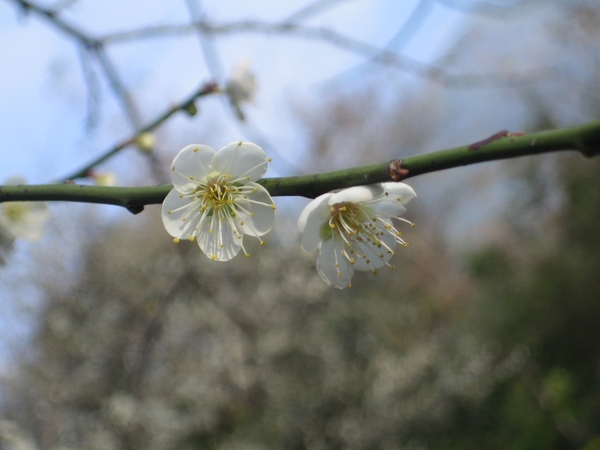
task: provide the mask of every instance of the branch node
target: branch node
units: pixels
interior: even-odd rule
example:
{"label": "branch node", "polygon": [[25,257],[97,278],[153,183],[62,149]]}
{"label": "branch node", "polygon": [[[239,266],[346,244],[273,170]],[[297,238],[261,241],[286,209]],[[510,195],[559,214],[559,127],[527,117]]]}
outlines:
{"label": "branch node", "polygon": [[516,137],[521,136],[525,134],[524,132],[511,132],[507,130],[503,130],[487,138],[476,142],[470,145],[468,148],[469,151],[474,151],[478,149],[483,146],[500,139],[504,137]]}
{"label": "branch node", "polygon": [[125,206],[126,209],[130,212],[135,215],[141,213],[144,209],[144,205],[142,205],[135,203],[128,202]]}
{"label": "branch node", "polygon": [[404,159],[394,159],[389,162],[388,169],[388,174],[390,179],[396,182],[398,182],[406,178],[409,173],[408,169],[403,168]]}
{"label": "branch node", "polygon": [[593,145],[582,145],[578,148],[583,155],[583,156],[587,158],[591,158],[595,156],[600,155],[600,144],[595,144]]}

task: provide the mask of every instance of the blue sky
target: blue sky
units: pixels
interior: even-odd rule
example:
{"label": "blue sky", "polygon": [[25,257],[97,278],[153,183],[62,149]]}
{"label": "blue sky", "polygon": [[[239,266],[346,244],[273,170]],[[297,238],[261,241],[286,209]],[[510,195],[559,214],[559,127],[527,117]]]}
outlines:
{"label": "blue sky", "polygon": [[[0,168],[0,180],[17,173],[24,175],[34,184],[49,181],[78,167],[131,133],[115,98],[102,81],[99,125],[89,134],[85,128],[87,92],[79,59],[80,51],[74,41],[34,14],[22,16],[10,1],[0,2],[0,59],[6,63],[0,66],[0,76],[3,86],[0,96],[0,123],[7,132],[0,134],[0,145],[5,161]],[[318,96],[321,83],[358,64],[366,58],[337,48],[327,43],[287,36],[252,34],[235,34],[215,38],[215,48],[224,69],[228,71],[240,60],[251,59],[260,87],[254,104],[247,108],[250,122],[281,148],[294,148],[294,125],[287,114],[289,99]],[[195,35],[152,39],[111,45],[108,50],[126,86],[130,88],[144,119],[149,120],[173,102],[183,98],[210,76]],[[65,20],[96,35],[155,25],[186,23],[190,19],[184,2],[140,1],[119,2],[115,1],[93,2],[82,0],[64,15]],[[342,2],[307,21],[306,25],[326,28],[379,47],[383,46],[401,25],[417,2],[351,0]],[[203,6],[208,18],[217,22],[229,22],[240,20],[280,21],[308,2],[231,1],[227,2],[206,1]],[[219,122],[220,133],[212,137],[211,145],[218,147],[239,138],[239,128],[225,108],[210,102],[194,120],[180,118],[164,128],[175,145],[181,145],[194,136],[194,130]],[[407,55],[427,62],[446,48],[463,16],[437,7],[422,34],[415,37],[405,51]],[[186,136],[179,140],[172,135]]]}

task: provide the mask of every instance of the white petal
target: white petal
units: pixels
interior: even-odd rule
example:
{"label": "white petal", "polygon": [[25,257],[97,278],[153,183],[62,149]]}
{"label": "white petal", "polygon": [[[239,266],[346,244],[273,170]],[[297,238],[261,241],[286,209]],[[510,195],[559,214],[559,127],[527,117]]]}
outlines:
{"label": "white petal", "polygon": [[316,265],[318,273],[325,282],[338,288],[347,288],[350,284],[353,273],[353,269],[351,264],[343,255],[341,251],[341,243],[336,243],[336,239],[329,239],[322,242]]}
{"label": "white petal", "polygon": [[166,197],[162,205],[161,216],[163,224],[166,230],[171,236],[182,239],[186,239],[196,234],[195,229],[202,214],[199,213],[200,203],[193,198],[181,198],[181,193],[173,188]]}
{"label": "white petal", "polygon": [[365,207],[370,211],[370,215],[376,215],[385,218],[394,217],[398,217],[405,213],[406,209],[398,198],[399,197],[386,196],[382,196],[379,200],[371,203]]}
{"label": "white petal", "polygon": [[44,226],[49,214],[46,204],[42,202],[27,202],[27,213],[23,220],[19,221],[18,225],[15,231],[15,235],[30,241],[37,241],[42,238],[44,231]]}
{"label": "white petal", "polygon": [[252,143],[246,142],[233,142],[219,150],[212,159],[212,169],[223,174],[231,175],[233,180],[242,177],[249,177],[249,181],[256,181],[264,175],[268,167],[267,159],[264,150],[260,147]]}
{"label": "white petal", "polygon": [[187,193],[191,192],[198,185],[198,181],[205,179],[206,176],[214,170],[209,166],[216,152],[210,146],[204,145],[192,144],[185,147],[176,155],[171,166],[172,170],[171,174],[173,184],[179,191]]}
{"label": "white petal", "polygon": [[199,230],[197,234],[197,239],[199,247],[209,258],[219,261],[226,261],[230,260],[237,255],[242,245],[243,232],[242,227],[230,220],[221,221],[218,215],[217,214],[210,216],[205,216],[199,226]]}
{"label": "white petal", "polygon": [[334,194],[331,198],[329,202],[330,205],[347,202],[352,203],[361,203],[369,201],[377,197],[383,193],[383,187],[379,184],[372,184],[374,185],[357,186],[342,190]]}
{"label": "white petal", "polygon": [[400,198],[403,206],[406,206],[411,200],[417,196],[413,188],[408,185],[404,183],[396,182],[387,182],[382,184],[383,189],[387,192],[389,197]]}
{"label": "white petal", "polygon": [[329,205],[329,201],[333,194],[331,193],[326,193],[311,201],[303,210],[298,221],[298,230],[301,235],[301,246],[306,251],[316,250],[322,238],[321,233],[322,226],[329,221],[330,216]]}
{"label": "white petal", "polygon": [[394,251],[396,246],[395,236],[387,233],[379,237],[382,242],[381,248],[369,242],[357,243],[358,252],[354,251],[366,257],[356,257],[354,265],[354,269],[360,271],[368,271],[382,267],[391,259],[393,255],[390,251]]}
{"label": "white petal", "polygon": [[7,233],[11,234],[13,238],[22,238],[33,242],[40,240],[44,232],[44,226],[49,214],[47,206],[42,202],[6,202],[0,205],[1,212],[0,217],[0,222]]}
{"label": "white petal", "polygon": [[273,201],[267,190],[263,186],[250,182],[246,186],[252,186],[257,189],[256,192],[247,194],[247,199],[237,197],[235,202],[240,218],[243,222],[243,230],[245,234],[256,236],[262,236],[271,230],[275,221],[275,209],[270,205],[273,205]]}
{"label": "white petal", "polygon": [[4,183],[6,185],[26,185],[27,183],[26,179],[22,177],[18,176],[12,176],[8,178],[7,178]]}

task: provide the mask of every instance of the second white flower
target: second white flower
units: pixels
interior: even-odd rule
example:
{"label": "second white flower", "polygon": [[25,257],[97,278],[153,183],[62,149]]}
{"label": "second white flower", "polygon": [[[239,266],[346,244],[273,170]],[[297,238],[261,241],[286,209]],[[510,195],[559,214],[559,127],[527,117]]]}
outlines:
{"label": "second white flower", "polygon": [[299,218],[298,227],[301,237],[301,245],[305,251],[319,250],[317,261],[317,269],[323,281],[338,288],[350,287],[354,270],[374,272],[385,265],[391,266],[388,262],[395,253],[396,243],[407,245],[391,221],[392,217],[411,223],[398,217],[405,212],[405,205],[417,195],[411,187],[403,183],[384,183],[371,185],[354,187],[321,195],[308,204]]}

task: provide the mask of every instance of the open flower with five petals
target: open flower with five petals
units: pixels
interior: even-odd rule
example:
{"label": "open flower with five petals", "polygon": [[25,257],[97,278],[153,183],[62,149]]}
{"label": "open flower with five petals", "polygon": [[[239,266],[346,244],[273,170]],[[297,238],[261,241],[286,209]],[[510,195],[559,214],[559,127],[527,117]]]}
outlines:
{"label": "open flower with five petals", "polygon": [[171,167],[172,180],[174,188],[166,197],[162,206],[162,221],[167,231],[177,243],[180,239],[196,240],[201,250],[213,260],[224,261],[232,259],[241,250],[250,257],[243,244],[243,234],[255,236],[264,244],[261,237],[273,228],[275,217],[275,205],[267,190],[255,182],[263,176],[268,167],[268,160],[262,148],[250,142],[233,142],[217,152],[207,145],[190,145],[181,150],[174,159]]}
{"label": "open flower with five petals", "polygon": [[319,250],[317,261],[317,271],[325,282],[338,288],[350,287],[354,270],[377,272],[377,269],[386,265],[393,267],[389,262],[393,255],[397,244],[407,245],[394,225],[391,219],[396,218],[411,224],[398,216],[405,212],[405,205],[417,195],[411,187],[403,183],[383,183],[371,185],[351,187],[340,191],[323,194],[312,201],[302,212],[298,222],[298,229],[301,234],[301,246],[306,251]]}

